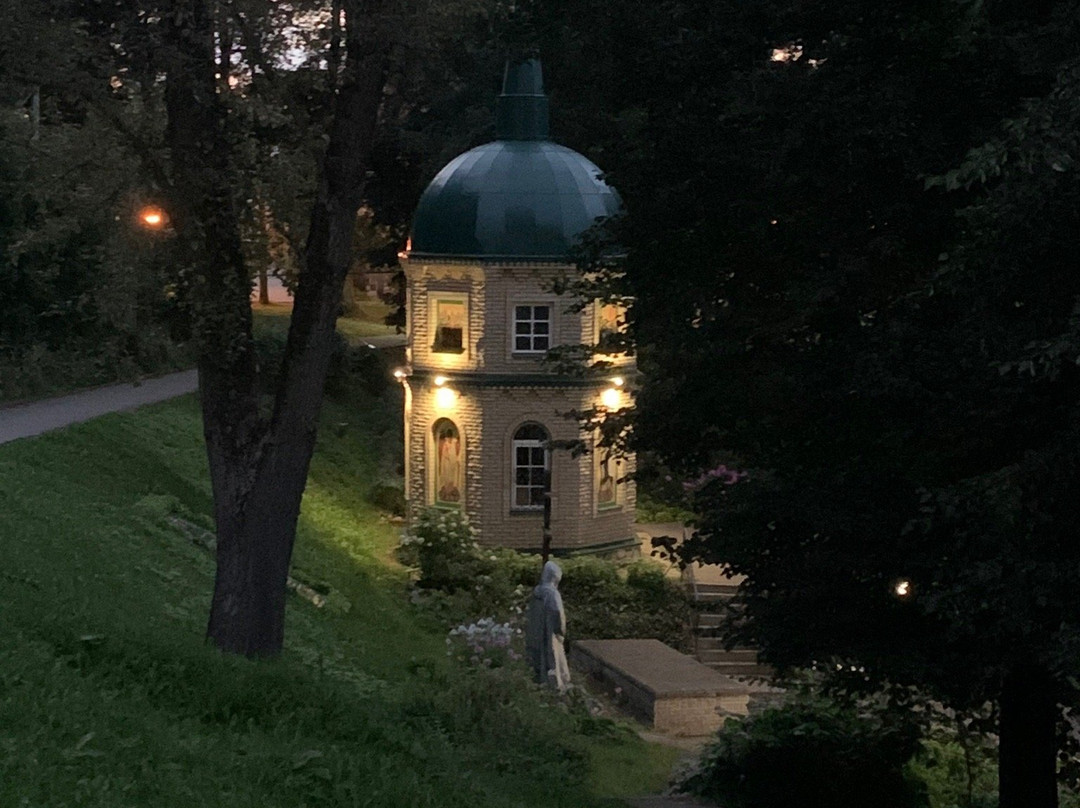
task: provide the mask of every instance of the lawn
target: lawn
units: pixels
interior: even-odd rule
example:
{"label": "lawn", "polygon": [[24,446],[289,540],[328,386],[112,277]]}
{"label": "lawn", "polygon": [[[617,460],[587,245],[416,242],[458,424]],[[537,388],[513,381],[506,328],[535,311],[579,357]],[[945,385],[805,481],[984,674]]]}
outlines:
{"label": "lawn", "polygon": [[[392,307],[378,301],[369,301],[358,302],[356,314],[340,316],[337,321],[337,331],[348,340],[355,341],[366,337],[392,335],[396,333],[395,327],[385,325],[383,319],[392,312]],[[267,305],[253,304],[252,309],[254,315],[256,331],[263,328],[287,330],[292,311],[292,303],[275,303]]]}
{"label": "lawn", "polygon": [[213,574],[213,558],[196,541],[209,526],[210,500],[197,403],[190,397],[0,447],[0,798],[1,806],[260,806],[575,806],[614,804],[611,797],[660,788],[675,753],[647,745],[625,729],[565,710],[506,672],[457,670],[446,659],[443,628],[416,613],[408,603],[406,574],[391,558],[398,531],[365,500],[370,486],[396,476],[400,443],[400,392],[393,386],[379,399],[359,393],[327,404],[305,500],[294,561],[294,577],[328,596],[322,609],[295,595],[288,604],[286,654],[277,662],[254,663],[220,655],[202,642]]}

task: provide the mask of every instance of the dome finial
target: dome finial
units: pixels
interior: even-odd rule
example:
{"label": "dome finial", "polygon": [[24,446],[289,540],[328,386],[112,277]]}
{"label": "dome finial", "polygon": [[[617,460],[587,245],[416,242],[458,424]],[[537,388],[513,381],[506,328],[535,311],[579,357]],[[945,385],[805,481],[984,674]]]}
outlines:
{"label": "dome finial", "polygon": [[509,58],[506,64],[502,94],[497,98],[496,119],[496,133],[499,140],[547,140],[549,125],[548,100],[543,90],[542,69],[538,58]]}

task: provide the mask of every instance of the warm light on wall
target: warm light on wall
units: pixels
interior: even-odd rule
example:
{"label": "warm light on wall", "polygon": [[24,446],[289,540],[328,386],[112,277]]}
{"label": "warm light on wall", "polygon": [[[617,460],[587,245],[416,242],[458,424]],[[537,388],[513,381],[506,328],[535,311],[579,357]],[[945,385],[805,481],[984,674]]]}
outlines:
{"label": "warm light on wall", "polygon": [[439,387],[435,392],[435,406],[437,410],[443,411],[451,409],[456,405],[458,395],[456,391],[447,387]]}
{"label": "warm light on wall", "polygon": [[433,380],[433,382],[437,387],[441,387],[445,385],[448,380],[446,376],[440,375],[436,375]]}
{"label": "warm light on wall", "polygon": [[600,397],[602,405],[609,409],[615,409],[619,407],[621,400],[620,391],[614,387],[604,389]]}
{"label": "warm light on wall", "polygon": [[611,383],[616,387],[622,387],[625,381],[622,376],[616,376],[611,378]]}

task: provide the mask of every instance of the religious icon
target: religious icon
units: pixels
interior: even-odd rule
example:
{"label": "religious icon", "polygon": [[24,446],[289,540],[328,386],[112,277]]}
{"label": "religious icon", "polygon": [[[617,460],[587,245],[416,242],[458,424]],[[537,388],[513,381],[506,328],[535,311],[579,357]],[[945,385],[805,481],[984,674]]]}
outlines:
{"label": "religious icon", "polygon": [[438,300],[436,306],[436,326],[433,350],[437,352],[462,353],[464,348],[465,306],[464,302],[458,301]]}
{"label": "religious icon", "polygon": [[611,450],[607,448],[598,449],[599,455],[599,469],[597,495],[597,503],[599,508],[610,507],[616,505],[616,481],[611,469],[613,461]]}
{"label": "religious icon", "polygon": [[619,327],[620,307],[616,304],[607,303],[609,304],[597,304],[597,330],[598,342],[602,345],[619,333]]}
{"label": "religious icon", "polygon": [[460,435],[455,425],[447,419],[440,419],[433,428],[435,440],[436,459],[435,482],[436,502],[447,504],[460,504],[462,499],[463,477],[462,449]]}

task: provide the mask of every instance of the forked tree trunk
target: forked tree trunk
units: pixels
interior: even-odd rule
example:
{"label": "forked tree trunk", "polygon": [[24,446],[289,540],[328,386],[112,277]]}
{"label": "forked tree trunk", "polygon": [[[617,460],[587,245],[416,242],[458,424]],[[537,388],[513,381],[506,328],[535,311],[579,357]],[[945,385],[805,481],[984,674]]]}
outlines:
{"label": "forked tree trunk", "polygon": [[1057,754],[1056,737],[1057,711],[1056,694],[1052,678],[1043,670],[1035,666],[1020,665],[1010,670],[1005,679],[1000,699],[999,739],[999,808],[1058,808],[1056,773]]}
{"label": "forked tree trunk", "polygon": [[177,0],[171,33],[175,51],[168,83],[169,144],[173,155],[182,240],[199,279],[193,301],[194,326],[200,339],[200,391],[217,526],[217,570],[207,636],[221,650],[256,657],[277,655],[282,648],[287,574],[314,442],[344,278],[351,261],[352,242],[386,70],[383,50],[355,3],[347,4],[346,60],[309,234],[305,266],[300,278],[273,412],[268,421],[259,415],[256,365],[251,332],[250,287],[240,248],[222,106],[215,94],[212,25],[207,0]]}

